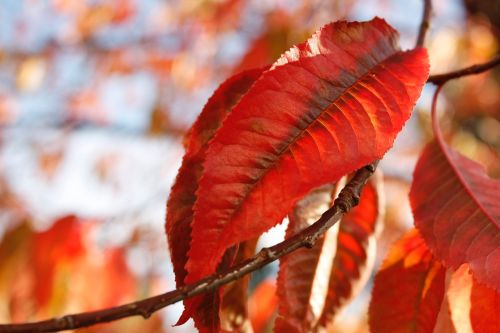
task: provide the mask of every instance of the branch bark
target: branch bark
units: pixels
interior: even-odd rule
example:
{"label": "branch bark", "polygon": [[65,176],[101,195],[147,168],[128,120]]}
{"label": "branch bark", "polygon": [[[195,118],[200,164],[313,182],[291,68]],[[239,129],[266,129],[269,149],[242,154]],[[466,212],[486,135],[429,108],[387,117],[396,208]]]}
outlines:
{"label": "branch bark", "polygon": [[103,310],[68,315],[61,317],[38,322],[18,324],[0,325],[0,332],[4,333],[11,332],[54,332],[90,326],[95,324],[108,322],[131,316],[141,316],[147,319],[156,311],[169,305],[193,296],[210,291],[252,272],[302,247],[311,248],[323,233],[340,220],[343,215],[358,204],[360,193],[365,184],[376,168],[378,161],[377,161],[357,171],[353,177],[340,193],[333,206],[323,214],[319,220],[301,232],[272,247],[262,249],[256,256],[230,268],[222,273],[212,275],[193,284],[185,286],[173,291],[139,301]]}
{"label": "branch bark", "polygon": [[498,55],[491,60],[485,63],[481,64],[477,64],[458,70],[442,74],[432,75],[428,78],[427,82],[432,83],[436,85],[442,85],[448,81],[454,79],[466,76],[471,75],[479,74],[489,70],[498,65],[500,65],[500,55]]}

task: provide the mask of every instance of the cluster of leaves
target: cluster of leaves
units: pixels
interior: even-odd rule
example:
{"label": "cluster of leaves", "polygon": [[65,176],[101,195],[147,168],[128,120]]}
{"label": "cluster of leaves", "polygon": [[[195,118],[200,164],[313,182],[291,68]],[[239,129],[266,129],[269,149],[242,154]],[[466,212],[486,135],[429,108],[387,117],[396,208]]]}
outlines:
{"label": "cluster of leaves", "polygon": [[[279,56],[288,42],[296,39],[288,17],[284,20],[278,13],[267,21],[268,26],[251,46],[235,70],[245,69],[227,80],[214,93],[184,140],[186,153],[168,202],[166,230],[178,288],[193,283],[254,256],[259,235],[288,218],[287,239],[297,235],[317,220],[331,206],[353,171],[383,157],[409,117],[427,79],[429,68],[426,49],[418,48],[405,52],[399,50],[397,32],[381,19],[368,22],[338,22],[327,25],[307,40]],[[426,146],[416,166],[410,194],[415,227],[392,246],[375,279],[369,311],[370,330],[374,332],[494,332],[499,330],[500,254],[500,211],[498,201],[500,182],[489,178],[480,166],[449,147],[439,130],[435,112],[436,96],[433,109],[433,131],[435,139]],[[220,289],[185,301],[185,310],[178,324],[192,318],[200,332],[238,331],[317,332],[330,325],[342,308],[360,292],[373,272],[377,239],[384,219],[384,199],[381,174],[375,174],[360,194],[359,205],[346,214],[309,249],[299,249],[281,259],[277,282],[261,282],[248,300],[249,277],[231,282]],[[76,218],[70,217],[58,221],[47,232],[35,233],[24,224],[8,234],[0,248],[0,273],[1,317],[9,321],[25,321],[62,313],[115,306],[124,301],[137,298],[137,283],[126,269],[121,248],[109,249],[96,264],[88,259],[94,255],[84,240],[85,228]],[[136,9],[132,6],[101,5],[82,13],[82,41],[91,42],[94,32],[109,22],[122,23],[130,19]],[[177,63],[168,56],[147,53],[141,66],[150,68],[158,75],[186,72],[193,85],[206,75],[189,68],[189,61]],[[222,1],[209,13],[208,25],[218,20],[234,24],[227,9],[241,11],[243,1]],[[110,51],[113,72],[129,72],[133,66],[127,53]],[[75,108],[99,109],[94,95],[84,93],[74,99]],[[78,288],[60,288],[70,271]],[[152,320],[137,330],[160,330],[161,322]],[[96,287],[85,275],[100,275],[99,292],[87,293]],[[470,91],[461,98],[473,103],[482,97]],[[19,71],[35,68],[28,58]],[[135,330],[129,322],[114,329]],[[58,1],[62,10],[70,10],[65,1]],[[264,65],[278,56],[278,60],[268,67]]]}
{"label": "cluster of leaves", "polygon": [[[44,231],[35,231],[26,222],[7,232],[6,239],[0,246],[0,320],[4,322],[23,322],[57,315],[69,309],[73,311],[86,311],[115,306],[127,301],[133,300],[141,294],[140,285],[126,265],[124,247],[109,247],[104,250],[98,249],[89,241],[97,221],[84,221],[74,216],[66,216],[54,222],[52,227]],[[145,324],[138,320],[134,320],[118,325],[96,329],[90,328],[85,332],[120,332],[127,327],[127,331],[162,328],[162,319],[158,317]]]}
{"label": "cluster of leaves", "polygon": [[439,87],[434,97],[433,108],[433,130],[436,138],[426,146],[415,168],[410,197],[416,227],[394,245],[376,278],[370,310],[370,326],[377,332],[423,331],[452,332],[464,331],[483,332],[493,332],[498,330],[500,323],[494,314],[499,312],[500,284],[500,208],[498,200],[500,181],[489,178],[483,167],[447,146],[438,126],[436,111],[436,104]]}
{"label": "cluster of leaves", "polygon": [[[324,27],[304,43],[295,46],[281,56],[271,67],[247,71],[230,78],[212,96],[186,139],[186,154],[168,202],[166,229],[178,286],[189,284],[251,256],[258,236],[281,221],[288,213],[289,221],[287,237],[294,235],[316,220],[332,203],[341,177],[383,156],[408,118],[428,75],[428,61],[424,48],[401,52],[397,46],[397,33],[381,19],[363,23],[337,22]],[[411,196],[415,220],[424,241],[415,230],[394,246],[376,279],[370,311],[370,324],[374,332],[433,331],[443,299],[446,266],[455,271],[461,264],[469,264],[476,280],[498,290],[498,215],[493,193],[498,193],[498,183],[488,178],[477,165],[447,147],[436,128],[437,141],[429,144],[417,165]],[[275,330],[279,332],[316,331],[330,322],[342,304],[356,294],[371,269],[370,250],[382,211],[376,182],[364,188],[358,207],[345,216],[340,224],[331,230],[310,250],[300,250],[281,261],[277,292],[279,300]],[[241,329],[245,326],[247,281],[243,279],[226,288],[184,301],[186,308],[179,324],[192,317],[201,332]],[[408,289],[403,298],[398,295],[403,288]],[[237,302],[234,297],[234,289],[239,289]],[[406,278],[408,282],[396,288],[399,283]],[[227,304],[233,308],[228,315]]]}

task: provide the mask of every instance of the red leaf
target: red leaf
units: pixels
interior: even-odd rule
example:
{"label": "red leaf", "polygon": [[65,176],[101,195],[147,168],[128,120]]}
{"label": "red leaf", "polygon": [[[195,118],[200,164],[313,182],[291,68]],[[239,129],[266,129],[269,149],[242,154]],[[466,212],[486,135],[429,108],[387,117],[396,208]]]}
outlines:
{"label": "red leaf", "polygon": [[380,332],[400,333],[418,332],[427,333],[433,331],[444,295],[445,277],[445,268],[434,258],[417,231],[413,229],[400,240],[394,244],[389,253],[375,279],[369,311],[369,320],[371,332],[375,333]]}
{"label": "red leaf", "polygon": [[[280,272],[278,278],[278,295],[280,300],[279,315],[276,321],[275,332],[306,332],[316,330],[319,326],[326,327],[340,307],[355,294],[366,281],[371,264],[367,265],[367,261],[373,262],[374,256],[374,240],[373,235],[380,211],[378,192],[373,181],[364,188],[360,200],[360,204],[344,217],[338,226],[331,228],[324,237],[320,238],[312,249],[298,249],[293,255],[282,258],[280,265]],[[287,232],[287,238],[300,231],[318,219],[325,210],[332,204],[332,186],[326,186],[316,190],[297,203],[293,213],[289,216],[290,222]],[[337,185],[343,188],[343,183]],[[368,255],[373,259],[368,261]]]}
{"label": "red leaf", "polygon": [[361,194],[359,205],[343,217],[340,223],[337,244],[337,248],[331,271],[330,279],[323,312],[318,324],[324,327],[333,320],[334,316],[346,302],[355,297],[365,284],[372,270],[376,248],[375,243],[376,231],[379,227],[384,214],[384,202],[381,192],[382,180],[380,174],[376,174],[364,188]]}
{"label": "red leaf", "polygon": [[[196,199],[196,191],[198,187],[198,181],[203,169],[202,164],[204,160],[207,144],[232,108],[258,77],[264,69],[254,69],[235,75],[223,83],[214,93],[205,106],[197,120],[189,131],[189,137],[187,141],[187,149],[167,203],[167,213],[166,230],[168,238],[170,253],[176,279],[176,283],[178,287],[184,284],[184,279],[186,275],[185,267],[191,236],[191,223],[193,215],[192,207]],[[196,326],[201,330],[205,327],[219,327],[218,315],[220,302],[218,291],[202,295],[203,301],[198,309],[198,313],[193,314]],[[177,324],[181,324],[188,319],[190,315],[184,314]]]}
{"label": "red leaf", "polygon": [[491,288],[474,281],[473,282],[471,293],[471,303],[470,318],[472,327],[474,331],[479,333],[484,332],[500,332],[500,320],[499,316],[500,312],[500,293]]}
{"label": "red leaf", "polygon": [[[338,227],[333,227],[322,237],[316,243],[312,249],[298,249],[292,254],[281,258],[279,271],[277,292],[279,299],[279,311],[275,326],[275,332],[306,332],[311,331],[320,316],[326,293],[328,278],[326,274],[329,270],[334,253]],[[331,205],[335,196],[335,186],[327,185],[317,189],[298,202],[289,217],[289,223],[286,234],[287,239],[310,225],[320,217]]]}
{"label": "red leaf", "polygon": [[[500,181],[489,178],[481,165],[461,155],[447,146],[434,120],[434,129],[437,139],[426,146],[415,168],[413,182],[410,193],[411,203],[415,219],[415,223],[433,254],[447,266],[455,270],[463,263],[468,263],[473,274],[477,280],[500,291],[500,202],[499,198],[500,188]],[[435,110],[435,99],[432,108]]]}
{"label": "red leaf", "polygon": [[396,46],[397,33],[380,18],[364,23],[352,23],[340,22],[327,25],[305,43],[293,48],[275,64],[274,68],[264,73],[234,108],[213,139],[207,151],[203,175],[200,181],[192,226],[192,242],[186,267],[189,273],[184,282],[190,283],[213,273],[225,250],[233,245],[256,236],[280,222],[296,201],[312,189],[323,184],[337,181],[342,176],[381,157],[391,146],[395,137],[409,116],[428,75],[428,59],[424,48],[401,53]]}
{"label": "red leaf", "polygon": [[[126,266],[124,248],[108,248],[104,251],[93,246],[89,240],[90,232],[95,225],[94,221],[84,221],[74,216],[67,216],[56,221],[47,231],[35,232],[25,223],[10,232],[4,242],[0,244],[0,308],[8,310],[2,314],[5,320],[10,317],[10,321],[26,321],[50,317],[61,314],[69,309],[74,312],[94,310],[132,301],[137,295],[137,282]],[[99,284],[94,279],[88,277],[99,277]]]}
{"label": "red leaf", "polygon": [[196,198],[195,193],[198,187],[198,181],[202,171],[202,162],[204,161],[207,144],[232,108],[258,77],[264,69],[256,69],[240,73],[225,81],[214,93],[205,106],[199,117],[190,130],[186,152],[175,182],[172,188],[167,204],[166,229],[171,257],[176,277],[177,286],[183,285],[186,272],[184,268],[189,248],[191,229],[191,224],[193,213],[192,208]]}

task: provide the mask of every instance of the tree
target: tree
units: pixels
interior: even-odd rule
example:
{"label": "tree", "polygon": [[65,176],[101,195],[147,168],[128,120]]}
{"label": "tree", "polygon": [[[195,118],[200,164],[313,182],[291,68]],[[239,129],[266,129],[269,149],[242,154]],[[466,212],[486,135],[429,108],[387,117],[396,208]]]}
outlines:
{"label": "tree", "polygon": [[[468,301],[468,325],[476,332],[494,331],[497,326],[500,257],[498,197],[500,182],[489,177],[479,164],[450,148],[441,132],[436,110],[439,92],[448,81],[489,70],[500,63],[498,56],[485,63],[429,77],[429,59],[423,46],[431,15],[431,1],[424,1],[424,10],[415,48],[408,51],[400,51],[395,30],[382,19],[360,22],[339,21],[327,24],[306,41],[293,47],[270,66],[249,70],[233,75],[215,91],[185,139],[186,153],[168,201],[166,229],[178,288],[172,292],[113,308],[67,316],[37,323],[0,326],[0,331],[52,331],[82,327],[135,315],[146,318],[162,307],[183,300],[186,308],[178,323],[192,318],[200,332],[247,330],[246,291],[248,287],[247,274],[277,259],[281,260],[277,286],[278,314],[275,324],[276,331],[315,331],[325,328],[346,301],[354,296],[372,269],[372,249],[383,209],[379,178],[368,181],[408,118],[425,84],[437,85],[432,104],[432,129],[435,138],[425,146],[416,165],[409,196],[416,226],[393,245],[376,275],[369,310],[369,321],[372,332],[445,331],[461,330],[457,312]],[[258,235],[280,222],[288,213],[289,221],[286,240],[254,255]]]}

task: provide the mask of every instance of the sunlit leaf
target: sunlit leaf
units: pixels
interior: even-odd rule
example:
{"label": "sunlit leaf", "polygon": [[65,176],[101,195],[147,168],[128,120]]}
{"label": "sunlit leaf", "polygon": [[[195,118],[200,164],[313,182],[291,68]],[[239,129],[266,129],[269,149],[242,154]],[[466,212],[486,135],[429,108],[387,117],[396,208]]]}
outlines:
{"label": "sunlit leaf", "polygon": [[[118,305],[124,302],[134,300],[137,296],[137,282],[128,269],[123,248],[119,247],[112,247],[105,249],[97,249],[88,242],[89,232],[94,224],[90,221],[85,222],[74,216],[66,216],[56,221],[47,231],[35,232],[25,223],[7,234],[8,238],[0,244],[0,320],[5,321],[24,321],[61,315],[69,309],[73,311],[89,311]],[[8,255],[7,261],[2,255]]]}
{"label": "sunlit leaf", "polygon": [[426,146],[416,166],[410,194],[411,203],[415,219],[415,223],[433,254],[447,266],[455,270],[463,263],[468,263],[472,272],[477,280],[500,291],[500,222],[500,181],[488,177],[482,166],[448,147],[435,126],[437,139]]}
{"label": "sunlit leaf", "polygon": [[[197,198],[196,192],[198,187],[199,178],[203,169],[202,164],[205,158],[206,146],[227,115],[242,96],[259,76],[263,69],[256,69],[240,73],[229,79],[220,86],[209,100],[195,123],[189,132],[189,136],[186,140],[187,144],[186,153],[171,192],[167,205],[166,229],[171,257],[176,278],[177,287],[183,285],[186,274],[185,267],[191,239],[191,225],[193,217],[193,205]],[[203,326],[218,327],[219,300],[217,291],[202,296],[204,300],[204,304],[200,310],[203,314],[192,314],[199,329]],[[179,320],[179,324],[188,319],[186,315]],[[209,324],[206,318],[211,318]]]}
{"label": "sunlit leaf", "polygon": [[376,333],[399,332],[403,333],[418,332],[425,333],[433,331],[444,295],[445,279],[445,268],[434,258],[417,231],[414,229],[409,232],[392,247],[375,279],[369,311],[369,320],[371,332]]}
{"label": "sunlit leaf", "polygon": [[202,164],[204,160],[207,144],[232,108],[260,75],[261,69],[243,72],[232,77],[222,84],[214,93],[207,103],[199,117],[189,132],[186,151],[183,162],[171,191],[167,205],[167,212],[166,227],[171,257],[178,286],[183,285],[186,273],[184,267],[187,260],[187,253],[189,248],[193,210],[199,178],[202,172]]}
{"label": "sunlit leaf", "polygon": [[[242,241],[253,238],[281,221],[296,201],[312,189],[323,184],[337,181],[340,177],[381,157],[392,144],[395,137],[409,116],[428,74],[428,61],[425,49],[402,52],[397,47],[397,33],[380,18],[364,23],[335,22],[324,27],[305,43],[293,48],[282,56],[269,71],[265,72],[234,108],[209,145],[197,195],[189,259],[186,265],[188,272],[185,282],[190,283],[213,273],[226,249]],[[188,302],[196,304],[196,298]]]}
{"label": "sunlit leaf", "polygon": [[78,220],[75,216],[67,216],[56,221],[52,227],[48,230],[39,234],[34,235],[31,252],[32,256],[32,264],[35,271],[41,278],[35,280],[35,287],[37,307],[40,308],[46,305],[52,295],[54,284],[54,276],[57,266],[66,264],[70,261],[75,260],[77,256],[83,255],[85,251],[82,241],[82,227]]}

